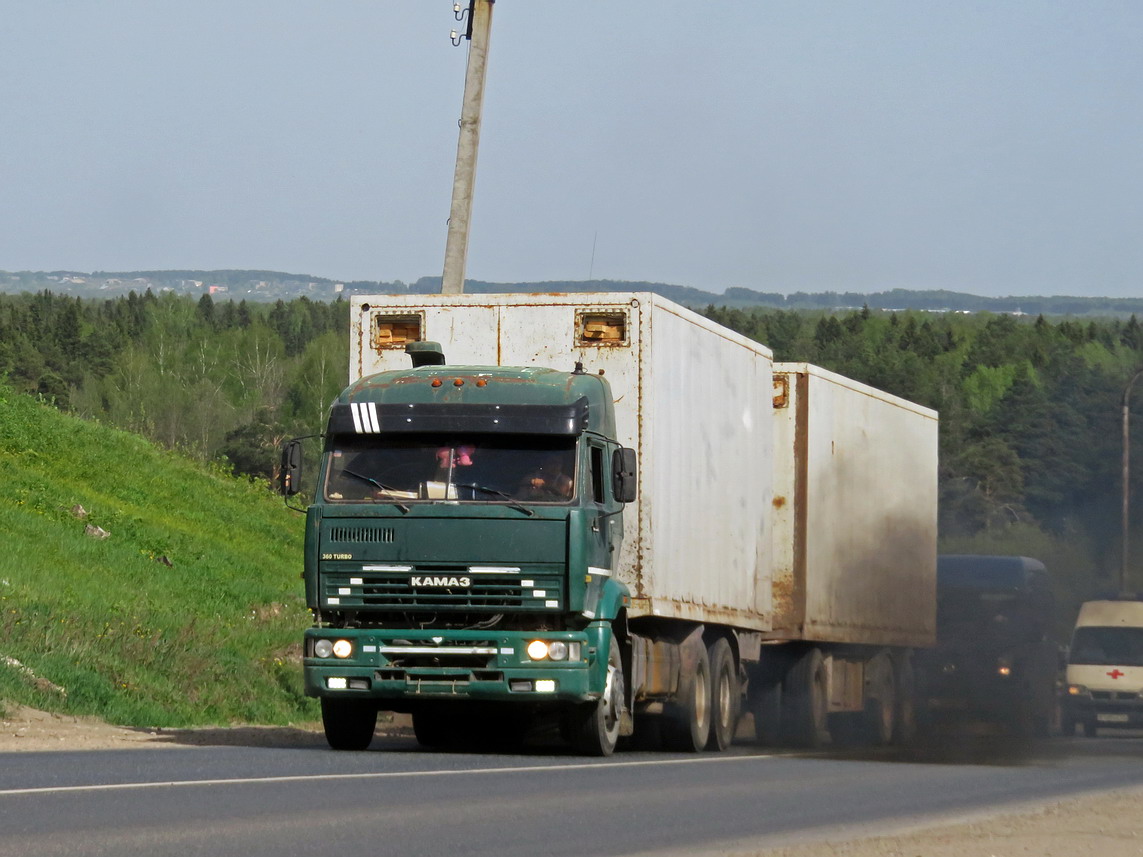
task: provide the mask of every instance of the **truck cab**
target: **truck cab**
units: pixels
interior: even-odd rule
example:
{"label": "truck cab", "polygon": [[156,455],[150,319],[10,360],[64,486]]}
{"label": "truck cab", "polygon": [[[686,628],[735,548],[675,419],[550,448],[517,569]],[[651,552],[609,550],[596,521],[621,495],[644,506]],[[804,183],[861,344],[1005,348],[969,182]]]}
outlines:
{"label": "truck cab", "polygon": [[937,645],[918,655],[921,713],[930,726],[949,726],[998,729],[1019,737],[1045,737],[1053,721],[1057,691],[1058,651],[1051,638],[1055,606],[1046,569],[1041,561],[1021,556],[940,555],[937,562]]}
{"label": "truck cab", "polygon": [[612,574],[623,537],[623,506],[634,497],[634,461],[616,440],[612,399],[607,379],[582,371],[445,365],[438,345],[421,342],[410,348],[415,366],[363,377],[346,388],[331,408],[314,499],[308,510],[304,574],[307,601],[316,621],[304,638],[305,693],[321,698],[326,735],[333,747],[353,749],[370,743],[378,709],[410,713],[422,743],[436,744],[458,725],[483,713],[499,723],[558,706],[571,714],[573,735],[588,732],[587,744],[614,745],[623,715],[621,674],[611,653],[611,623],[623,609],[630,593]]}

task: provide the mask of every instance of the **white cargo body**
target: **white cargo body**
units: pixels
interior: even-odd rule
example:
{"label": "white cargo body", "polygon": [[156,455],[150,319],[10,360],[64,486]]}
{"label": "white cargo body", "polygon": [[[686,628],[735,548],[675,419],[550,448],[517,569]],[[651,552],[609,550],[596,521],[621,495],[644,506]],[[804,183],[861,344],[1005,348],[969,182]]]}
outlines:
{"label": "white cargo body", "polygon": [[772,639],[903,646],[931,646],[935,638],[938,424],[937,412],[806,363],[775,363],[774,612]]}
{"label": "white cargo body", "polygon": [[634,593],[629,616],[661,616],[766,631],[771,627],[771,517],[773,462],[772,360],[771,350],[651,293],[394,296],[354,296],[351,300],[351,380],[382,371],[409,367],[405,343],[421,339],[441,342],[448,365],[541,366],[570,372],[579,361],[588,373],[605,372],[615,399],[618,440],[639,455],[639,498],[626,508],[624,546],[615,571]]}

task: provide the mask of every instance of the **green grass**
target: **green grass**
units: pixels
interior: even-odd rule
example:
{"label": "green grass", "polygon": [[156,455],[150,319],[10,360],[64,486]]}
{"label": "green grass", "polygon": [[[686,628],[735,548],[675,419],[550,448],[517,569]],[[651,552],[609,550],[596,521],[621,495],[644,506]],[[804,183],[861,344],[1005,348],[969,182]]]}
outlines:
{"label": "green grass", "polygon": [[[137,436],[65,415],[0,386],[0,704],[20,703],[54,711],[98,716],[114,723],[137,726],[181,726],[243,722],[275,724],[313,720],[316,706],[301,695],[300,639],[309,618],[303,602],[301,580],[303,520],[266,489],[160,449]],[[89,523],[112,533],[100,541],[84,534]],[[88,510],[86,521],[71,514],[76,503]]]}

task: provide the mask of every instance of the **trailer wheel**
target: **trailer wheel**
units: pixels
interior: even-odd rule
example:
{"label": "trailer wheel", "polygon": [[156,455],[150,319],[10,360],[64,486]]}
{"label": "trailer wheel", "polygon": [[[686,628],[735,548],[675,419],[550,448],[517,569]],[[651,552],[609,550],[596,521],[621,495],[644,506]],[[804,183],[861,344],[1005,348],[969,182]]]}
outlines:
{"label": "trailer wheel", "polygon": [[781,741],[781,723],[782,683],[777,679],[760,681],[751,693],[750,699],[751,711],[753,716],[755,737],[758,744],[765,746],[775,746]]}
{"label": "trailer wheel", "polygon": [[818,748],[828,740],[828,678],[824,657],[818,648],[812,647],[805,650],[792,665],[785,677],[782,688],[782,731],[783,741],[793,746],[808,748]]}
{"label": "trailer wheel", "polygon": [[913,665],[911,653],[905,652],[894,658],[894,670],[896,681],[897,708],[896,725],[893,741],[897,744],[909,744],[916,740],[918,730],[916,696],[917,696],[915,671]]}
{"label": "trailer wheel", "polygon": [[693,662],[680,678],[680,693],[678,701],[671,708],[663,723],[663,742],[666,749],[683,752],[699,752],[707,746],[711,727],[711,697],[710,664],[706,648],[699,645]]}
{"label": "trailer wheel", "polygon": [[584,755],[597,756],[607,756],[613,753],[619,738],[621,719],[625,701],[625,684],[620,649],[616,637],[612,634],[609,648],[607,680],[604,691],[599,700],[572,708],[565,712],[562,730],[576,750]]}
{"label": "trailer wheel", "polygon": [[377,711],[376,705],[367,700],[349,699],[334,699],[323,697],[321,703],[323,726],[327,742],[332,749],[344,751],[364,751],[371,743],[376,725]]}
{"label": "trailer wheel", "polygon": [[732,649],[726,638],[720,638],[707,650],[712,680],[711,707],[711,723],[710,734],[706,748],[713,751],[722,751],[732,745],[738,722],[740,687],[738,679],[738,673]]}
{"label": "trailer wheel", "polygon": [[869,744],[876,746],[888,745],[893,739],[895,734],[898,708],[897,703],[897,690],[893,665],[888,655],[879,655],[871,661],[868,668],[870,673],[866,688],[866,699],[864,709],[864,722],[866,737]]}

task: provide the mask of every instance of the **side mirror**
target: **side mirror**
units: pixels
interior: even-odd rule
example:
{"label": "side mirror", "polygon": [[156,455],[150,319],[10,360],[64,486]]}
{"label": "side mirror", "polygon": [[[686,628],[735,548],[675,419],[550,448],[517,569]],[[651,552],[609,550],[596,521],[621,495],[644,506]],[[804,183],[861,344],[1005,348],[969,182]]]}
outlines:
{"label": "side mirror", "polygon": [[637,459],[635,450],[628,448],[619,448],[613,454],[612,468],[613,482],[613,493],[616,501],[623,503],[633,502],[636,498],[637,492]]}
{"label": "side mirror", "polygon": [[299,494],[302,468],[302,446],[300,440],[295,439],[288,442],[283,449],[279,473],[279,490],[282,495],[287,497]]}

